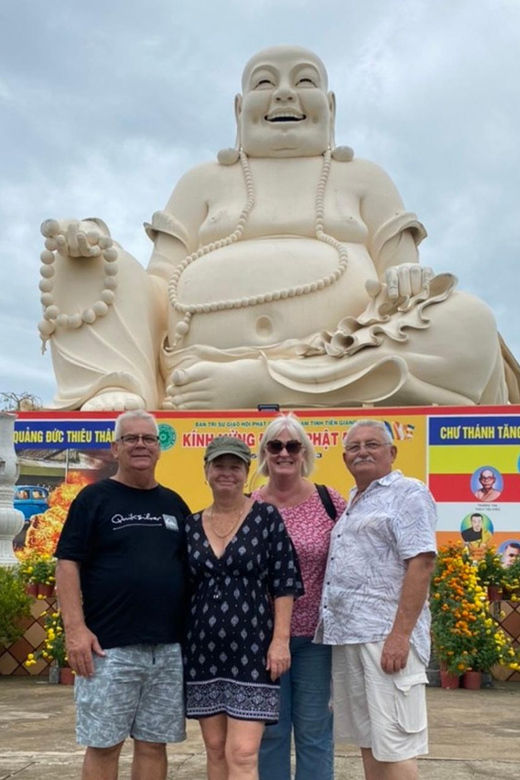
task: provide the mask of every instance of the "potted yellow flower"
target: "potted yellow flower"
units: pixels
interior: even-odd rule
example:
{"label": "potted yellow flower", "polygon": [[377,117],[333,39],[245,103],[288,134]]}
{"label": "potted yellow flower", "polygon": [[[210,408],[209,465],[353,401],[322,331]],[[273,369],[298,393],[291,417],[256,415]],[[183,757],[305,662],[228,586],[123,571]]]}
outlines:
{"label": "potted yellow flower", "polygon": [[[481,672],[488,672],[496,663],[514,669],[520,669],[520,653],[514,649],[489,612],[489,604],[485,590],[480,581],[477,567],[462,544],[452,543],[440,548],[432,581],[430,601],[432,616],[432,636],[436,655],[442,669],[456,676],[464,675],[463,687],[480,687]],[[474,680],[471,672],[477,672],[478,681]],[[456,687],[452,681],[451,687]]]}
{"label": "potted yellow flower", "polygon": [[430,592],[430,606],[432,617],[432,637],[435,655],[441,667],[441,685],[452,688],[458,687],[460,676],[469,668],[467,639],[471,636],[467,620],[474,607],[468,609],[469,605],[466,595],[470,580],[472,585],[476,584],[474,568],[466,549],[460,543],[451,543],[439,549],[437,557]]}
{"label": "potted yellow flower", "polygon": [[62,619],[60,611],[52,612],[42,613],[45,617],[45,627],[46,636],[43,645],[34,653],[30,653],[27,657],[25,664],[29,668],[37,663],[38,659],[42,658],[51,664],[51,669],[58,669],[58,681],[62,683],[69,684],[73,683],[74,679],[73,673],[68,664],[65,641],[65,636]]}
{"label": "potted yellow flower", "polygon": [[501,583],[504,595],[507,600],[518,601],[520,594],[520,557],[517,557],[514,563],[508,567],[502,569],[502,574]]}
{"label": "potted yellow flower", "polygon": [[496,552],[495,548],[491,547],[486,547],[483,555],[477,563],[477,574],[482,585],[487,587],[489,601],[496,601],[500,600],[502,593],[501,589],[504,572],[500,556]]}
{"label": "potted yellow flower", "polygon": [[54,594],[56,559],[49,554],[41,554],[33,552],[24,555],[20,563],[20,574],[26,583],[28,593],[39,598],[50,598]]}

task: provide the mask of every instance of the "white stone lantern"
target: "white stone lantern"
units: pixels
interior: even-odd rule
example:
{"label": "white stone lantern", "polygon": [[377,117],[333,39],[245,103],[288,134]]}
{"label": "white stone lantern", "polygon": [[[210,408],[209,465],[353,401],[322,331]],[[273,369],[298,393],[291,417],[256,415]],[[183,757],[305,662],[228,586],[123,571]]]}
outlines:
{"label": "white stone lantern", "polygon": [[24,514],[19,510],[15,509],[13,504],[15,487],[19,472],[18,463],[14,446],[14,425],[17,415],[12,413],[0,412],[0,565],[7,566],[16,565],[18,561],[13,551],[13,540],[17,533],[24,527]]}

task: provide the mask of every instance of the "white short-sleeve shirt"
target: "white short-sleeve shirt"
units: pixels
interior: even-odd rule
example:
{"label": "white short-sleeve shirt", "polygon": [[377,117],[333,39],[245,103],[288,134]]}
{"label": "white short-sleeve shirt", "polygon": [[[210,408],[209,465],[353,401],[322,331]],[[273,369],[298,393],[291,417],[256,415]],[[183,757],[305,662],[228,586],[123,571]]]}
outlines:
{"label": "white short-sleeve shirt", "polygon": [[[422,553],[436,552],[435,530],[437,518],[436,507],[431,493],[421,481],[403,476],[397,469],[372,482],[355,503],[356,487],[351,491],[349,504],[332,532],[330,549],[324,583],[316,641],[332,645],[357,644],[384,640],[392,628],[401,594],[402,583],[406,572],[406,561]],[[424,663],[428,663],[430,651],[430,616],[428,604],[425,603],[412,634],[411,642]]]}

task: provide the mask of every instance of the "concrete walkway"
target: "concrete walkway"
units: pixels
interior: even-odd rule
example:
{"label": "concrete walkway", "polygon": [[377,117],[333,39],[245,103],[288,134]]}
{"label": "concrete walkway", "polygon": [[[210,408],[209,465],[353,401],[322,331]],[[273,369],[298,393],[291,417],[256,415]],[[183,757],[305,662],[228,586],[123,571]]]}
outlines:
{"label": "concrete walkway", "polygon": [[[517,780],[520,776],[520,684],[504,683],[490,689],[479,691],[429,689],[430,755],[420,760],[420,780]],[[68,686],[50,685],[45,681],[4,677],[0,681],[0,780],[78,780],[84,751],[75,745],[73,690]],[[169,780],[202,780],[206,777],[204,752],[197,723],[189,722],[187,740],[182,744],[169,747]],[[335,780],[362,780],[363,776],[358,752],[349,745],[337,745]],[[127,780],[130,776],[131,744],[125,746],[121,762],[120,780]]]}

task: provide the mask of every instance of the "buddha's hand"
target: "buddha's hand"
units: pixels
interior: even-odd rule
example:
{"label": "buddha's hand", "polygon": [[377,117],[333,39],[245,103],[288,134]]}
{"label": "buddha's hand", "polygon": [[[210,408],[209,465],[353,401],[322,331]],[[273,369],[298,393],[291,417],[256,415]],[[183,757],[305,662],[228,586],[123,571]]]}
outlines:
{"label": "buddha's hand", "polygon": [[41,224],[41,232],[45,239],[46,250],[51,252],[56,251],[64,257],[81,258],[88,258],[99,257],[102,253],[107,261],[106,253],[117,253],[113,246],[113,242],[107,231],[103,231],[96,222],[88,220],[81,221],[77,220],[60,220],[48,219]]}
{"label": "buddha's hand", "polygon": [[388,295],[391,300],[395,300],[399,298],[409,298],[419,294],[425,290],[428,290],[430,282],[434,276],[434,272],[430,267],[422,266],[416,263],[405,263],[401,265],[389,267],[385,273],[385,280],[387,287]]}

